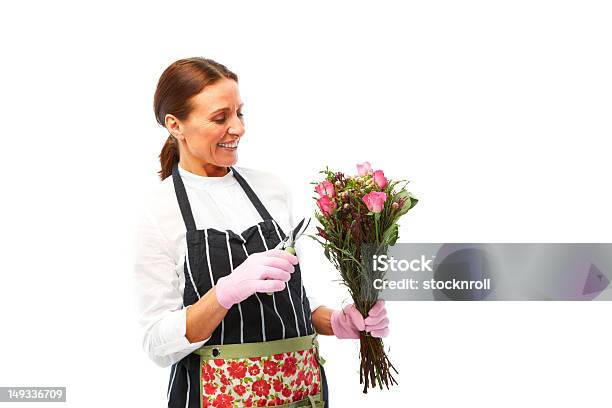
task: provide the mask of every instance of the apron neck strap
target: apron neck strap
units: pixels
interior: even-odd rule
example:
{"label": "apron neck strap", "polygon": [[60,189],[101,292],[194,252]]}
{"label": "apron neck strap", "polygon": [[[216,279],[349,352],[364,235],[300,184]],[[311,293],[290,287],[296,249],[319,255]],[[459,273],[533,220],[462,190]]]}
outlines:
{"label": "apron neck strap", "polygon": [[175,191],[182,216],[186,226],[187,231],[196,231],[196,226],[184,184],[178,170],[178,162],[173,164],[172,175],[174,186]]}
{"label": "apron neck strap", "polygon": [[234,167],[230,167],[230,168],[238,182],[241,186],[256,209],[264,221],[267,220],[273,220],[270,214],[265,207],[261,202],[258,197],[246,181],[237,171]]}
{"label": "apron neck strap", "polygon": [[[184,184],[178,170],[178,162],[173,165],[172,175],[174,187],[181,213],[187,229],[187,231],[196,231],[196,226],[186,191]],[[259,213],[263,220],[272,220],[272,217],[253,190],[242,176],[238,173],[234,167],[230,167],[231,171],[251,202]]]}

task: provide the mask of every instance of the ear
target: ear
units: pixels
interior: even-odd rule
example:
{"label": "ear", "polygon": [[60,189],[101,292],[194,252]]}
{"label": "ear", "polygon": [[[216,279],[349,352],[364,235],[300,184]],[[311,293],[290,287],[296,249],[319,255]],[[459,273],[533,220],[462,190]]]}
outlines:
{"label": "ear", "polygon": [[183,125],[180,120],[171,114],[166,114],[164,119],[166,128],[176,139],[180,140],[184,140],[183,129]]}

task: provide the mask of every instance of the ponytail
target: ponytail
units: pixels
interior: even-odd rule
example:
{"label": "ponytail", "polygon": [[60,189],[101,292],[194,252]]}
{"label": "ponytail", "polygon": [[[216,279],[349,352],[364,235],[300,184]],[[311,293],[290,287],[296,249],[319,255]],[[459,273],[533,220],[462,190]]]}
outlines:
{"label": "ponytail", "polygon": [[161,179],[164,180],[172,174],[172,170],[175,163],[179,162],[179,153],[177,141],[172,135],[169,135],[163,147],[159,156],[160,159],[161,169],[158,173]]}

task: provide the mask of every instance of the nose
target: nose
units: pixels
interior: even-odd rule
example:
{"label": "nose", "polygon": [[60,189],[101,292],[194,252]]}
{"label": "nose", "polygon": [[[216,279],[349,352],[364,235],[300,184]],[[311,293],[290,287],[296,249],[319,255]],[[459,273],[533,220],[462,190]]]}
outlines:
{"label": "nose", "polygon": [[232,120],[230,124],[230,128],[228,130],[229,133],[240,137],[244,134],[245,131],[244,124],[241,119],[236,113],[234,116],[233,114]]}

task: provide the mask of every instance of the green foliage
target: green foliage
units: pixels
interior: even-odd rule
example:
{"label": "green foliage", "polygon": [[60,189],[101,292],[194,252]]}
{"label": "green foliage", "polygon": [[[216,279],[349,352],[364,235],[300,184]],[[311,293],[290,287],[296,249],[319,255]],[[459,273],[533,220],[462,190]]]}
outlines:
{"label": "green foliage", "polygon": [[[330,214],[324,214],[320,204],[314,215],[319,224],[316,235],[308,235],[322,246],[326,257],[340,274],[340,283],[346,286],[358,310],[365,317],[378,298],[379,293],[372,284],[375,279],[384,278],[383,272],[373,270],[370,260],[373,254],[386,254],[389,245],[394,245],[399,237],[399,220],[419,202],[406,188],[407,180],[388,180],[383,189],[375,182],[372,173],[365,176],[347,176],[340,172],[331,171],[326,165],[326,169],[319,172],[324,178],[320,181],[310,183],[316,187],[325,180],[333,185],[333,192],[328,196],[332,209]],[[382,340],[360,332],[360,381],[365,380],[364,393],[367,388],[376,384],[382,389],[383,384],[387,386],[397,384],[391,373],[391,369],[397,372],[389,360],[384,350]],[[372,192],[384,192],[386,196],[382,210],[377,213],[369,210],[362,198]],[[318,194],[312,199],[319,200]]]}
{"label": "green foliage", "polygon": [[[376,183],[372,174],[364,176],[348,176],[340,172],[333,171],[327,167],[318,172],[323,175],[323,180],[309,183],[316,186],[325,181],[332,183],[334,192],[329,198],[336,208],[328,216],[319,208],[314,215],[320,226],[316,236],[310,236],[322,246],[326,257],[340,273],[343,283],[349,290],[360,310],[369,310],[370,302],[359,298],[362,284],[371,280],[362,266],[362,246],[366,243],[374,243],[387,246],[395,244],[399,237],[399,219],[417,204],[418,200],[406,189],[407,180],[388,180],[383,189]],[[369,210],[362,198],[373,191],[386,193],[386,199],[381,212],[375,213]],[[318,194],[312,199],[319,200]]]}

